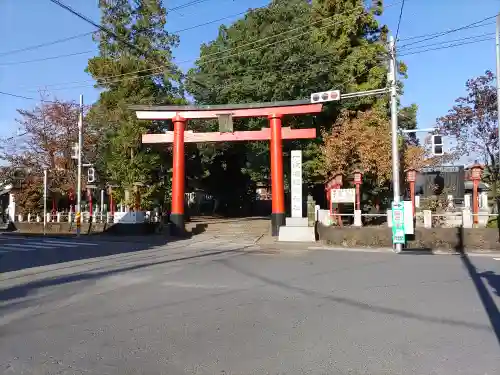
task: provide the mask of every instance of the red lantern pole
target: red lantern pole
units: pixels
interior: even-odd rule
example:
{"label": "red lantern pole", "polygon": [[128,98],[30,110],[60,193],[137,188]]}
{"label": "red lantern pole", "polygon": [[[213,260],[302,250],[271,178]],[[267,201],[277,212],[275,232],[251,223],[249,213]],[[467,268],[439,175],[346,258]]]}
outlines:
{"label": "red lantern pole", "polygon": [[[333,189],[340,189],[342,186],[343,182],[342,178],[342,174],[338,173],[334,176],[334,184]],[[334,217],[337,223],[341,228],[343,225],[340,213],[340,209],[337,203],[337,208],[334,209]]]}
{"label": "red lantern pole", "polygon": [[89,202],[89,215],[91,219],[93,215],[92,195],[92,193],[91,189],[87,189],[87,191]]}
{"label": "red lantern pole", "polygon": [[478,200],[478,190],[479,184],[481,177],[481,173],[483,168],[480,164],[475,164],[471,169],[472,173],[473,187],[473,222],[474,224],[478,224],[479,203]]}
{"label": "red lantern pole", "polygon": [[360,208],[360,186],[362,182],[362,172],[358,170],[357,169],[354,173],[354,182],[356,189],[356,208],[359,212]]}

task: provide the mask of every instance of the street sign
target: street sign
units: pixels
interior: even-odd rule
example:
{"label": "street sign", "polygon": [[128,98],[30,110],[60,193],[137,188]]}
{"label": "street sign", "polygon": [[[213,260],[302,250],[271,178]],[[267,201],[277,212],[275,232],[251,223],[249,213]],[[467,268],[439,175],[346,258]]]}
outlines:
{"label": "street sign", "polygon": [[393,244],[405,244],[405,229],[404,202],[398,202],[398,203],[392,202],[392,236]]}
{"label": "street sign", "polygon": [[332,189],[331,192],[331,203],[355,203],[355,189]]}

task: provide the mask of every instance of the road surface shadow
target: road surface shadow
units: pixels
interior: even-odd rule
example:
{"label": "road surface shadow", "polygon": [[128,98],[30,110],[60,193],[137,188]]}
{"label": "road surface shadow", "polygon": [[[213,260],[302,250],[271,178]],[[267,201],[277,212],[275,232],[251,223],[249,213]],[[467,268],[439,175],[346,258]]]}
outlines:
{"label": "road surface shadow", "polygon": [[[24,241],[31,247],[36,246],[37,243],[42,245],[41,247],[32,251],[21,251],[15,248],[5,248],[9,251],[4,252],[0,252],[0,274],[8,272],[17,271],[30,268],[50,265],[127,253],[148,250],[156,246],[160,246],[182,240],[188,237],[148,236],[132,236],[129,238],[124,235],[119,242],[117,237],[110,240],[100,239],[89,237],[70,238],[62,239],[58,237],[52,237],[40,235],[36,236],[2,235],[2,241],[0,245],[5,244],[19,244],[20,247]],[[43,248],[44,240],[53,240],[49,244],[52,248]],[[76,243],[74,247],[68,247],[72,242]],[[86,243],[83,245],[77,243]],[[94,244],[94,247],[88,244]]]}
{"label": "road surface shadow", "polygon": [[487,271],[479,273],[467,254],[464,247],[464,232],[462,226],[457,229],[457,235],[458,241],[455,249],[460,255],[461,260],[464,267],[467,271],[473,283],[484,308],[488,316],[492,328],[495,334],[497,340],[500,346],[500,313],[497,305],[493,299],[486,286],[483,279],[488,283],[498,296],[500,288],[500,276],[491,271]]}
{"label": "road surface shadow", "polygon": [[216,261],[223,264],[230,269],[248,277],[258,280],[266,284],[278,287],[293,293],[309,297],[314,297],[322,300],[326,300],[331,302],[345,305],[354,308],[375,313],[396,316],[402,318],[416,320],[430,323],[469,328],[480,330],[490,330],[489,326],[481,324],[447,318],[436,317],[399,309],[362,302],[354,299],[327,294],[293,285],[289,282],[273,279],[266,276],[260,275],[250,270],[232,264],[225,259]]}
{"label": "road surface shadow", "polygon": [[[245,250],[249,246],[241,246],[237,248],[214,251],[209,251],[193,255],[169,259],[162,261],[142,263],[106,271],[78,273],[70,275],[66,275],[39,280],[18,285],[8,288],[0,289],[0,302],[4,302],[21,298],[26,297],[34,293],[39,289],[66,284],[83,281],[94,280],[122,273],[159,265],[178,262],[188,260],[202,258],[229,253],[237,253]],[[5,308],[9,308],[14,304],[8,304],[0,308],[0,312]]]}

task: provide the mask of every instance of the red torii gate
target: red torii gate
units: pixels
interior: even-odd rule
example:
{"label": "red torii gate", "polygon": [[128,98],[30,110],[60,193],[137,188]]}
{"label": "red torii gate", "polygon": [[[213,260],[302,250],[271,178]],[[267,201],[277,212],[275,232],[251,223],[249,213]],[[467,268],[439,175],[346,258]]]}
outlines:
{"label": "red torii gate", "polygon": [[[282,117],[287,115],[312,114],[322,112],[322,103],[311,104],[309,100],[295,100],[278,102],[196,106],[154,106],[134,105],[129,108],[135,110],[137,118],[143,120],[172,120],[174,125],[174,131],[168,131],[163,134],[143,134],[142,142],[146,144],[158,144],[173,143],[172,207],[170,216],[170,220],[179,232],[185,232],[184,210],[185,154],[184,143],[270,140],[271,168],[272,206],[271,222],[273,237],[279,234],[279,227],[285,224],[285,216],[282,144],[282,139],[310,139],[316,137],[316,129],[292,129],[288,127],[282,128]],[[230,127],[229,132],[205,132],[197,133],[185,130],[188,119],[218,119],[221,125],[221,118],[229,119]],[[269,119],[270,128],[266,128],[256,131],[232,131],[232,118],[247,118],[250,117],[265,117]]]}

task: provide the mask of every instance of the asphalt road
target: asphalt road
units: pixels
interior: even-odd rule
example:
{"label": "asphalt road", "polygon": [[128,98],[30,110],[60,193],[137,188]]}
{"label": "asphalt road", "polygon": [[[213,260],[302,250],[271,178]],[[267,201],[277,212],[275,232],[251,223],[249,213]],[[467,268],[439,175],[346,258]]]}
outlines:
{"label": "asphalt road", "polygon": [[498,310],[500,282],[500,262],[492,258],[325,251],[266,251],[250,243],[201,237],[135,252],[1,274],[0,295],[0,374],[169,374],[255,374],[486,375],[498,374],[500,366],[500,315]]}
{"label": "asphalt road", "polygon": [[82,236],[78,238],[74,237],[28,236],[4,234],[0,234],[0,273],[15,271],[23,269],[73,261],[83,259],[88,259],[116,254],[149,249],[156,240],[152,241],[147,239],[143,242],[137,241],[132,241],[126,238],[120,239],[116,238]]}

